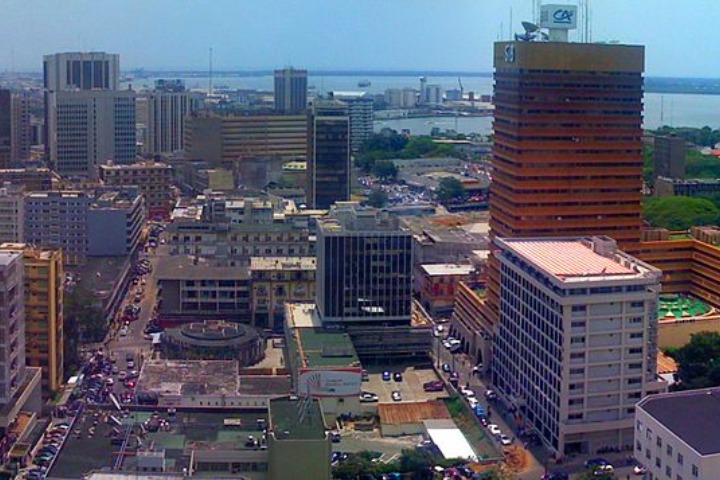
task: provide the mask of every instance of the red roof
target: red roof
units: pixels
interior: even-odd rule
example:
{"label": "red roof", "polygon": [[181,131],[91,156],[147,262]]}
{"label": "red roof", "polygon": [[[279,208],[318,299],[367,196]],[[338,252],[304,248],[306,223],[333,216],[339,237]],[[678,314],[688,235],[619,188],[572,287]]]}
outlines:
{"label": "red roof", "polygon": [[595,253],[590,247],[579,240],[513,240],[505,242],[513,250],[544,270],[558,277],[565,277],[627,275],[635,274],[636,272],[610,258]]}

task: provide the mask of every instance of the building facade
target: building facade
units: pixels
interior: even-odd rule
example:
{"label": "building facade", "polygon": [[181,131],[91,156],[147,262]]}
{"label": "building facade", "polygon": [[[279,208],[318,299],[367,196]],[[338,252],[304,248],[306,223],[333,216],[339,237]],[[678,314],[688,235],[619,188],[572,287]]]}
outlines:
{"label": "building facade", "polygon": [[138,187],[126,187],[116,190],[101,190],[97,191],[93,202],[88,209],[87,218],[88,247],[87,256],[126,256],[131,254],[139,244],[146,218],[146,210],[143,196]]}
{"label": "building facade", "polygon": [[31,147],[33,144],[33,130],[31,120],[31,109],[32,99],[23,91],[12,96],[12,115],[11,162],[21,162],[31,158]]}
{"label": "building facade", "polygon": [[348,324],[406,324],[410,318],[412,287],[412,234],[407,230],[401,229],[397,219],[384,212],[361,207],[355,202],[343,202],[335,205],[327,219],[318,221],[317,256],[317,305],[322,322]]}
{"label": "building facade", "polygon": [[615,241],[607,237],[587,238],[517,239],[498,239],[501,287],[499,321],[493,350],[492,371],[493,382],[502,396],[515,410],[518,422],[534,429],[549,448],[561,456],[576,453],[593,453],[603,447],[622,448],[633,443],[633,421],[636,403],[646,395],[666,391],[667,385],[657,375],[657,304],[661,276],[658,270],[618,250]]}
{"label": "building facade", "polygon": [[261,327],[282,331],[284,323],[286,302],[307,302],[315,299],[316,270],[316,257],[252,257],[250,265],[250,271],[252,286],[252,324]]}
{"label": "building facade", "polygon": [[25,190],[22,186],[18,186],[10,183],[4,183],[0,190],[0,243],[10,242],[15,243],[23,242],[24,238],[25,204]]}
{"label": "building facade", "polygon": [[307,70],[303,70],[291,68],[286,68],[281,70],[275,70],[274,75],[274,97],[275,109],[278,113],[285,114],[295,114],[304,112],[307,107]]}
{"label": "building facade", "polygon": [[374,130],[374,104],[372,96],[364,92],[338,91],[332,91],[331,98],[338,100],[348,105],[348,113],[350,125],[350,147],[353,152],[357,152],[361,147],[364,142],[371,138]]}
{"label": "building facade", "polygon": [[25,380],[26,369],[25,352],[25,309],[23,256],[22,251],[0,251],[0,288],[3,300],[3,307],[0,311],[0,334],[2,349],[0,357],[0,370],[2,377],[0,384],[0,405],[7,405],[18,392],[18,390]]}
{"label": "building facade", "polygon": [[416,270],[419,298],[424,308],[435,318],[444,315],[449,316],[454,308],[457,286],[460,281],[468,281],[476,270],[471,264],[423,264]]}
{"label": "building facade", "polygon": [[204,95],[200,93],[186,91],[184,84],[179,80],[174,82],[157,80],[155,86],[155,90],[147,94],[147,116],[148,122],[147,126],[148,132],[145,151],[150,154],[160,154],[180,151],[184,149],[185,123],[187,117],[201,108]]}
{"label": "building facade", "polygon": [[642,173],[642,111],[644,52],[643,46],[549,42],[497,42],[495,46],[494,128],[495,136],[492,154],[493,177],[490,200],[491,229],[498,237],[528,237],[606,235],[617,240],[621,247],[639,242],[641,222],[641,193],[638,180]]}
{"label": "building facade", "polygon": [[669,393],[647,397],[637,405],[635,417],[635,434],[634,455],[636,460],[646,467],[648,471],[644,478],[651,480],[671,479],[676,480],[698,480],[720,478],[720,438],[709,424],[720,416],[720,389],[713,388]]}
{"label": "building facade", "polygon": [[49,55],[44,55],[43,72],[45,89],[53,91],[88,90],[119,90],[120,72],[119,55],[102,52],[69,52]]}
{"label": "building facade", "polygon": [[52,171],[47,168],[19,168],[17,169],[0,169],[0,182],[9,182],[18,185],[23,185],[28,192],[53,190],[53,181],[55,177]]}
{"label": "building facade", "polygon": [[307,175],[308,185],[306,191],[309,205],[313,208],[328,209],[334,202],[350,200],[350,180],[351,171],[350,158],[350,123],[347,105],[337,101],[316,101],[309,115],[308,129]]}
{"label": "building facade", "polygon": [[305,160],[307,153],[308,120],[306,114],[284,115],[237,115],[219,116],[195,114],[186,119],[185,157],[191,160],[202,160],[207,162],[213,167],[224,167],[234,172],[234,165],[246,158],[282,158],[288,160]]}
{"label": "building facade", "polygon": [[12,142],[12,95],[10,91],[5,89],[0,89],[0,168],[9,168],[11,164]]}
{"label": "building facade", "polygon": [[64,383],[64,319],[63,315],[64,289],[64,277],[62,251],[58,249],[48,249],[34,248],[25,244],[3,243],[0,247],[0,251],[19,251],[23,253],[25,298],[25,322],[26,362],[28,366],[42,368],[42,386],[43,396],[48,398],[61,389]]}
{"label": "building facade", "polygon": [[65,176],[95,177],[97,173],[96,166],[111,160],[118,164],[128,164],[136,159],[135,92],[130,90],[122,91],[100,90],[80,90],[78,91],[47,91],[48,112],[47,117],[47,154],[51,167],[59,174]]}
{"label": "building facade", "polygon": [[148,218],[159,217],[167,218],[172,207],[172,167],[164,163],[147,161],[126,165],[116,165],[112,164],[99,166],[99,176],[105,185],[112,186],[129,186],[134,185],[139,187],[144,197]]}
{"label": "building facade", "polygon": [[685,160],[687,147],[685,139],[681,137],[667,136],[654,136],[653,160],[655,169],[654,172],[655,176],[667,177],[671,179],[685,179]]}

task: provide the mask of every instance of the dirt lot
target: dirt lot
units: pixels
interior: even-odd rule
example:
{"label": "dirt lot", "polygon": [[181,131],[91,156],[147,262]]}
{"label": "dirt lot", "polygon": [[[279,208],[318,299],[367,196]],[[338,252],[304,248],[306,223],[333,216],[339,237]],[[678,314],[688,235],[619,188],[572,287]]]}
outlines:
{"label": "dirt lot", "polygon": [[401,372],[403,375],[403,379],[400,383],[393,380],[387,381],[382,380],[383,369],[368,369],[369,381],[363,382],[362,390],[375,393],[379,396],[379,403],[389,403],[393,402],[390,394],[394,391],[400,391],[403,402],[410,401],[414,402],[444,398],[448,396],[444,390],[440,392],[425,392],[423,389],[423,384],[429,381],[440,380],[431,368],[423,369],[416,369],[413,367],[396,367],[386,369],[391,375],[396,372]]}

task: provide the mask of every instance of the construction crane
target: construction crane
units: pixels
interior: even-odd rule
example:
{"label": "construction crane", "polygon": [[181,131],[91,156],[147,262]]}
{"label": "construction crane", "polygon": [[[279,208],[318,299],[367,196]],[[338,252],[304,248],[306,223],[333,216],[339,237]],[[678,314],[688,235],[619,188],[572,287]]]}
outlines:
{"label": "construction crane", "polygon": [[458,81],[460,93],[460,99],[461,101],[464,100],[464,89],[460,77],[458,77]]}

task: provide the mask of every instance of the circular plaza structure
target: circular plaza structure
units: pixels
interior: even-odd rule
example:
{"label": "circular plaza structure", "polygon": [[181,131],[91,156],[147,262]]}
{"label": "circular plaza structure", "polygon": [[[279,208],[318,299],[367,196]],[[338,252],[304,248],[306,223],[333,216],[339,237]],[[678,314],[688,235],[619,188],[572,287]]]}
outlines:
{"label": "circular plaza structure", "polygon": [[206,320],[208,321],[188,323],[176,328],[166,329],[163,335],[163,349],[167,357],[171,359],[205,360],[238,360],[242,366],[254,365],[263,359],[265,354],[265,343],[258,331],[248,325],[217,320]]}

